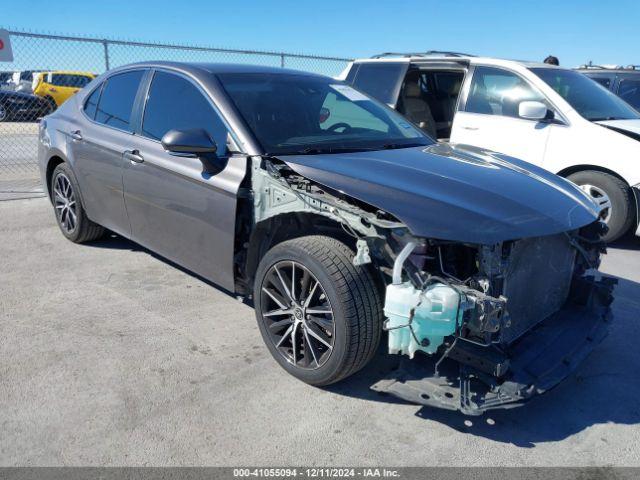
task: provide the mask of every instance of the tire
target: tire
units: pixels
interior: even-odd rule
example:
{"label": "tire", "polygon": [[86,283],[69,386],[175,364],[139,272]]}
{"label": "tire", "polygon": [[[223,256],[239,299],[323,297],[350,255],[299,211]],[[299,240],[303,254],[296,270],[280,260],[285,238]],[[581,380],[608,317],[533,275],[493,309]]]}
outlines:
{"label": "tire", "polygon": [[608,243],[616,240],[625,234],[631,226],[634,216],[634,210],[632,207],[632,193],[629,186],[622,180],[612,175],[599,171],[585,170],[573,174],[567,177],[571,181],[589,192],[599,204],[603,204],[605,201],[603,194],[609,199],[610,205],[610,213],[604,217],[610,231],[602,238]]}
{"label": "tire", "polygon": [[[254,281],[254,299],[256,316],[263,339],[276,361],[293,376],[311,385],[322,386],[337,382],[353,374],[365,366],[376,353],[382,331],[383,317],[381,296],[369,266],[353,266],[352,261],[354,252],[338,240],[324,236],[306,236],[280,243],[267,252],[259,264]],[[270,315],[282,309],[264,289],[268,290],[292,310],[296,309],[285,302],[286,294],[278,295],[278,288],[283,292],[282,284],[290,284],[301,311]],[[291,349],[291,335],[286,335],[291,327],[300,349]],[[305,299],[309,299],[307,308],[303,308]],[[276,322],[284,325],[274,330]],[[312,314],[328,310],[333,313]],[[314,280],[318,282],[318,287],[312,287]],[[274,268],[278,269],[278,277],[274,272]],[[324,343],[320,341],[316,335],[324,339]]]}
{"label": "tire", "polygon": [[51,179],[51,197],[54,208],[56,220],[59,227],[65,237],[75,243],[82,243],[95,240],[104,235],[105,229],[88,218],[82,204],[77,181],[70,167],[65,163],[60,163],[54,170]]}
{"label": "tire", "polygon": [[3,104],[0,103],[0,123],[5,122],[9,120],[9,111],[7,107]]}

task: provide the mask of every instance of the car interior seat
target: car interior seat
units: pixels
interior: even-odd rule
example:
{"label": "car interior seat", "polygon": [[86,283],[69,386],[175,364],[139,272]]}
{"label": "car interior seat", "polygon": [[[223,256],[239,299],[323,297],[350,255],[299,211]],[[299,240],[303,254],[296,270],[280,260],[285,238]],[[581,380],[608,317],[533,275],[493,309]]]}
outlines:
{"label": "car interior seat", "polygon": [[413,122],[434,139],[437,139],[436,126],[430,107],[422,95],[418,78],[405,81],[401,98],[402,100],[402,112]]}

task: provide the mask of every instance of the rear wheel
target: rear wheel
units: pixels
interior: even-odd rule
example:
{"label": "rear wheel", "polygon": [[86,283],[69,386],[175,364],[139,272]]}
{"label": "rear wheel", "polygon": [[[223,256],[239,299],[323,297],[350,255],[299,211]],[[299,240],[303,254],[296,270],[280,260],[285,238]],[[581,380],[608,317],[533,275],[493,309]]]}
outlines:
{"label": "rear wheel", "polygon": [[379,343],[383,319],[380,295],[369,269],[364,266],[355,267],[352,263],[353,252],[341,242],[326,236],[308,236],[279,243],[267,253],[259,265],[254,284],[254,299],[257,319],[262,336],[272,355],[281,366],[295,377],[309,384],[320,386],[337,382],[361,369],[373,356]]}
{"label": "rear wheel", "polygon": [[52,176],[50,190],[56,218],[59,227],[65,237],[76,243],[81,243],[98,239],[103,235],[105,231],[103,227],[93,222],[87,217],[78,194],[79,190],[75,176],[66,163],[60,163],[54,170]]}
{"label": "rear wheel", "polygon": [[602,209],[602,218],[610,230],[602,239],[607,242],[612,242],[624,235],[629,229],[633,220],[632,194],[628,185],[617,177],[603,172],[587,170],[578,172],[568,176],[569,180],[577,184],[599,204]]}

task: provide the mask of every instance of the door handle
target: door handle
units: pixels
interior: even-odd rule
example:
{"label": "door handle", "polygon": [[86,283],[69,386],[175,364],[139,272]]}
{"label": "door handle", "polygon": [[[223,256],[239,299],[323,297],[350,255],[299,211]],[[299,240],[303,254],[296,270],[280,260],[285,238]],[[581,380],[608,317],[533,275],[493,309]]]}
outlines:
{"label": "door handle", "polygon": [[70,132],[70,137],[74,140],[79,141],[83,139],[82,135],[80,130],[78,130]]}
{"label": "door handle", "polygon": [[134,163],[140,163],[144,162],[144,158],[140,154],[139,150],[135,149],[137,150],[127,150],[123,152],[123,156],[124,158],[129,160]]}
{"label": "door handle", "polygon": [[478,128],[480,127],[467,126],[463,126],[460,128],[467,130],[475,131],[480,129]]}
{"label": "door handle", "polygon": [[58,91],[54,88],[50,88],[49,91],[50,92],[54,93]]}

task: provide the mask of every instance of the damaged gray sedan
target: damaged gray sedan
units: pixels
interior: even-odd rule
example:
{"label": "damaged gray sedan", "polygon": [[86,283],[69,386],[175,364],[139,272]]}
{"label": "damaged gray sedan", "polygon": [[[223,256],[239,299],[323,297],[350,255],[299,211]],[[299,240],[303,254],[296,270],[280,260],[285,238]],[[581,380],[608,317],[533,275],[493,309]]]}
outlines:
{"label": "damaged gray sedan", "polygon": [[323,386],[345,379],[365,366],[373,358],[385,330],[390,354],[403,356],[400,368],[371,387],[412,402],[474,414],[514,406],[559,384],[606,335],[614,280],[597,273],[606,228],[593,201],[574,185],[526,162],[470,147],[438,144],[392,110],[341,82],[322,76],[276,68],[163,62],[129,65],[103,74],[40,124],[39,163],[62,235],[77,243],[99,239],[108,229],[130,239],[232,292],[253,300],[262,337],[274,358],[287,372],[312,385]]}

